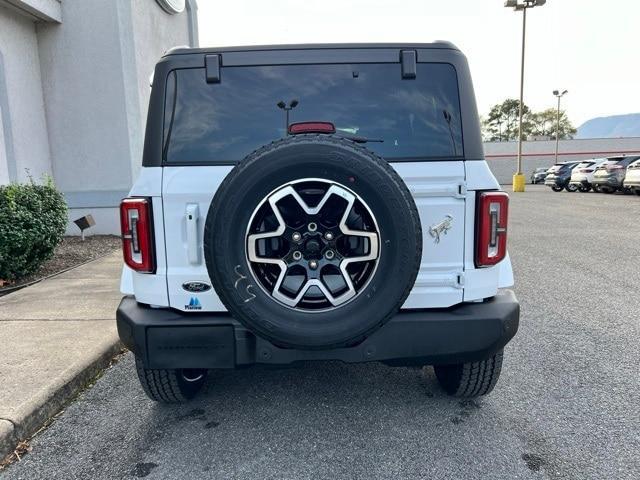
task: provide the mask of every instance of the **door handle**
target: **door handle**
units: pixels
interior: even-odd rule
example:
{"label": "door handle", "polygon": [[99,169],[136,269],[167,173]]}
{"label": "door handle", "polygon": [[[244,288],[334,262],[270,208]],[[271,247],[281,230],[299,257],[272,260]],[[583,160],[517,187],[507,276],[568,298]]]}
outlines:
{"label": "door handle", "polygon": [[185,213],[186,225],[187,254],[189,263],[195,265],[200,263],[200,258],[198,244],[198,229],[199,209],[198,204],[187,204]]}

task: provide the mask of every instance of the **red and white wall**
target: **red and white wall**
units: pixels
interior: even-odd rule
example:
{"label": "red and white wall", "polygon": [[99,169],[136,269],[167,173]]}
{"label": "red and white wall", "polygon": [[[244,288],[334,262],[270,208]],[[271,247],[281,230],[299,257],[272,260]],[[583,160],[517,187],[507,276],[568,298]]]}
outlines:
{"label": "red and white wall", "polygon": [[[622,138],[584,139],[563,140],[559,142],[558,162],[623,155],[640,155],[640,137]],[[511,184],[513,175],[516,170],[517,142],[488,142],[484,144],[485,157],[490,168],[500,184]],[[523,142],[523,173],[529,178],[534,168],[549,167],[555,163],[555,141],[531,141]]]}

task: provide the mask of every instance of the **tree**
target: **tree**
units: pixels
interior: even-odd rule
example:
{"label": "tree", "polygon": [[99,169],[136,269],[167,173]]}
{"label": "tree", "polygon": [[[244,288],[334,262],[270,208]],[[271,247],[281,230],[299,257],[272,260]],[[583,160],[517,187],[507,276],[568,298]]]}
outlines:
{"label": "tree", "polygon": [[[513,99],[506,99],[505,101],[492,107],[486,119],[481,117],[483,141],[516,141],[518,136],[519,100]],[[537,136],[545,136],[555,139],[556,133],[556,120],[557,110],[553,108],[547,109],[540,112],[533,112],[524,104],[523,111],[522,140],[532,135]],[[560,110],[560,118],[559,139],[573,138],[577,130],[571,123],[565,111]]]}
{"label": "tree", "polygon": [[[506,99],[505,101],[492,107],[487,118],[483,123],[484,136],[486,141],[508,141],[517,139],[518,133],[519,105],[519,100],[513,99]],[[530,110],[525,104],[523,107],[523,137],[526,138],[528,132],[529,126],[527,121]]]}
{"label": "tree", "polygon": [[[546,136],[555,139],[556,137],[557,109],[550,108],[539,112],[531,113],[528,118],[528,122],[530,126],[530,134],[537,136]],[[575,127],[571,123],[565,111],[560,110],[559,133],[559,139],[569,139],[573,137],[577,131]]]}

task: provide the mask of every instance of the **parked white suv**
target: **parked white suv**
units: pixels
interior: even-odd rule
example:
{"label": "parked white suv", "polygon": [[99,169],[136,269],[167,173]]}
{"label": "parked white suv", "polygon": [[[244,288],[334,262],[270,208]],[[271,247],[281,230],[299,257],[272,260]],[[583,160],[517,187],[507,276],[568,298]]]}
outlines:
{"label": "parked white suv", "polygon": [[581,162],[572,170],[569,185],[575,186],[581,192],[589,192],[592,188],[593,176],[596,168],[601,164],[607,160],[607,158],[601,158]]}
{"label": "parked white suv", "polygon": [[469,397],[490,393],[499,377],[504,345],[517,333],[520,307],[512,291],[513,277],[507,249],[508,200],[485,162],[473,89],[466,59],[450,42],[413,45],[325,45],[172,50],[155,68],[148,116],[142,170],[121,210],[124,260],[121,288],[125,296],[117,311],[118,332],[125,345],[135,354],[139,379],[150,399],[171,403],[190,399],[202,386],[208,369],[233,368],[256,364],[287,364],[308,360],[378,361],[393,365],[434,365],[438,380],[448,394]]}
{"label": "parked white suv", "polygon": [[636,195],[640,195],[640,159],[630,164],[627,168],[625,178],[623,184],[626,189],[633,191]]}

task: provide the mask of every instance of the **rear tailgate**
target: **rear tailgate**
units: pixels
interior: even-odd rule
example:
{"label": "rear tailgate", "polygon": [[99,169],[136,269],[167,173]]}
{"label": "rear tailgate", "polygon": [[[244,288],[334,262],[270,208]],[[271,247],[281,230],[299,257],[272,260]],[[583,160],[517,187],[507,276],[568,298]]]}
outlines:
{"label": "rear tailgate", "polygon": [[[392,164],[408,186],[416,203],[423,228],[423,253],[419,272],[413,289],[404,306],[410,308],[445,307],[460,303],[463,298],[463,284],[465,228],[465,210],[464,163],[460,161],[440,162],[405,162]],[[203,243],[204,225],[209,207],[215,192],[232,167],[227,166],[164,167],[162,190],[165,231],[167,278],[170,306],[180,310],[222,311],[226,310],[213,289],[197,293],[198,305],[191,305],[194,294],[182,287],[189,282],[211,283],[203,257]],[[445,221],[448,228],[437,228]]]}

